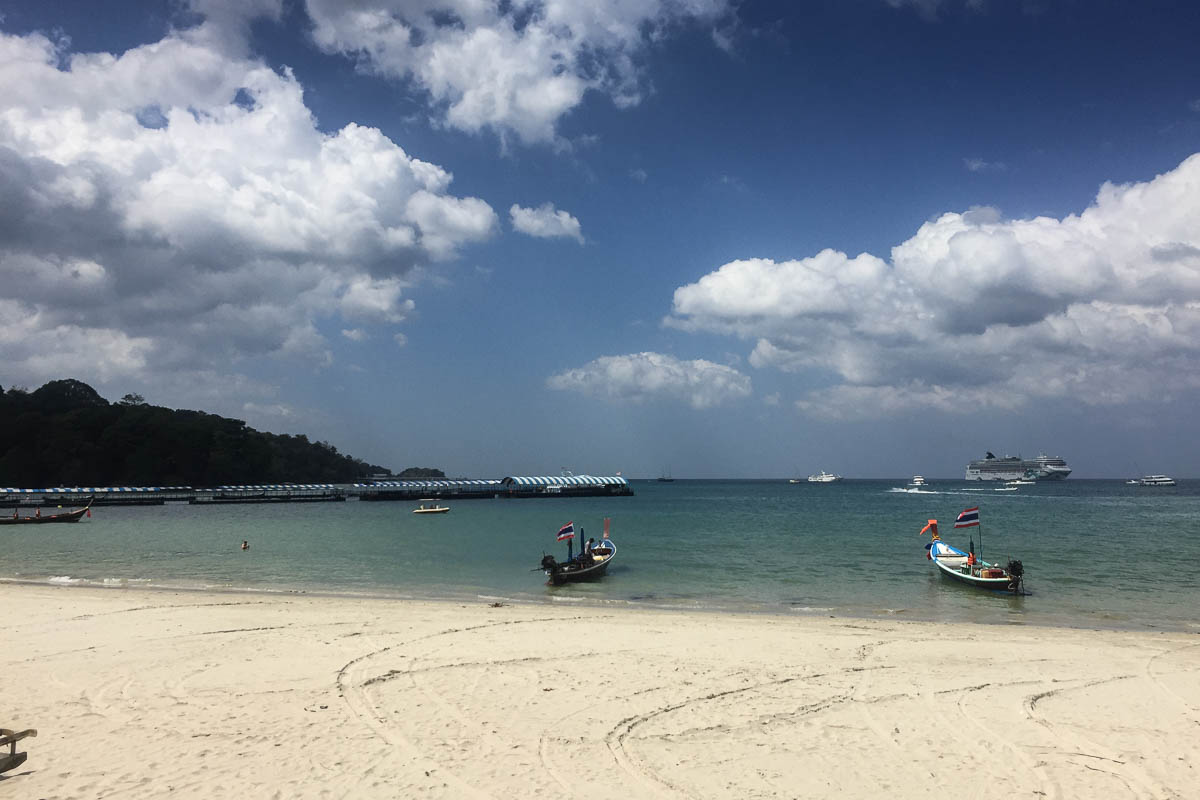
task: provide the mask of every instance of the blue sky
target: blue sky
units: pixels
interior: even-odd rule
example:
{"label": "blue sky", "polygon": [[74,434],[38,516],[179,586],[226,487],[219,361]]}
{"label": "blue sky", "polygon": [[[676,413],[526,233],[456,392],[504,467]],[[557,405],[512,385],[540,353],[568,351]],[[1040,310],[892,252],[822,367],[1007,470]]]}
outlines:
{"label": "blue sky", "polygon": [[113,399],[135,391],[154,403],[236,416],[263,430],[304,434],[388,467],[435,466],[457,476],[576,473],[768,478],[828,470],[854,477],[955,475],[983,452],[1064,455],[1082,478],[1157,472],[1199,476],[1200,289],[1200,8],[1185,3],[1060,0],[858,0],[782,3],[686,0],[623,2],[197,0],[187,3],[5,3],[0,21],[0,335],[4,388],[75,376]]}

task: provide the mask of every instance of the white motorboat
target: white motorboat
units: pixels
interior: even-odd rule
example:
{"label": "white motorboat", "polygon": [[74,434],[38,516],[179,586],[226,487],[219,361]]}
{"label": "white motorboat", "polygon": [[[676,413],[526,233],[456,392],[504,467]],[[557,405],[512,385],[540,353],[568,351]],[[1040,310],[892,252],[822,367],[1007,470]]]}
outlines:
{"label": "white motorboat", "polygon": [[842,476],[834,474],[828,473],[822,470],[821,472],[808,476],[807,481],[809,483],[830,483],[837,482],[842,480]]}
{"label": "white motorboat", "polygon": [[1170,477],[1165,475],[1149,475],[1141,478],[1138,482],[1139,485],[1144,486],[1168,487],[1176,485],[1176,481]]}

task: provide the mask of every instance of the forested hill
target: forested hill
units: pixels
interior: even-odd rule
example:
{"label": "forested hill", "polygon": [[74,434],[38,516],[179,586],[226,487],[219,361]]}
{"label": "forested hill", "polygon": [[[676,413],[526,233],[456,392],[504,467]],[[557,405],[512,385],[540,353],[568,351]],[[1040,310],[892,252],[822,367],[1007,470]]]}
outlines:
{"label": "forested hill", "polygon": [[0,486],[31,487],[74,486],[208,486],[243,484],[349,482],[388,470],[341,453],[327,442],[310,442],[305,436],[277,435],[252,430],[242,421],[196,411],[171,409],[149,405],[138,395],[130,395],[112,404],[85,383],[70,379],[53,381],[30,393],[19,388],[0,392]]}

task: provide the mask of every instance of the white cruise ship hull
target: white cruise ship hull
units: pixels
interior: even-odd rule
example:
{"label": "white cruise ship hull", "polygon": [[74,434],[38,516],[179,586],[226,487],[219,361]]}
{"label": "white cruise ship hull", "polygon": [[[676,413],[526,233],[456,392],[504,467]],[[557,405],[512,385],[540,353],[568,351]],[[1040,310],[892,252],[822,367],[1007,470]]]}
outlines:
{"label": "white cruise ship hull", "polygon": [[997,458],[989,453],[988,458],[971,461],[966,468],[965,479],[969,481],[1012,481],[1026,479],[1040,481],[1065,479],[1072,471],[1062,458],[1040,455],[1035,459],[1023,459],[1016,457]]}

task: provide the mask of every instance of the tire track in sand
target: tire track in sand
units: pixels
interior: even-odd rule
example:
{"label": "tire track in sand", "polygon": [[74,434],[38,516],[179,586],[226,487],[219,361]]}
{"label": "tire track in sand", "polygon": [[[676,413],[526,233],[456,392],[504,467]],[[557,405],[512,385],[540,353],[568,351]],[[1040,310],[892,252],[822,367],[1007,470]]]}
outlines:
{"label": "tire track in sand", "polygon": [[[441,771],[442,764],[427,754],[413,741],[398,731],[387,719],[376,714],[366,691],[366,687],[404,672],[394,670],[372,678],[365,678],[369,662],[387,653],[424,642],[452,635],[508,626],[535,623],[577,623],[583,616],[538,618],[522,620],[505,620],[437,631],[402,640],[370,651],[350,660],[335,675],[335,686],[339,695],[358,721],[377,737],[390,746],[402,749],[414,760],[413,770],[423,770],[428,778],[454,787],[460,796],[487,798],[489,794],[471,785],[451,771]],[[438,769],[436,780],[432,773]]]}
{"label": "tire track in sand", "polygon": [[[632,715],[618,722],[603,738],[618,767],[636,782],[645,788],[661,792],[665,790],[675,796],[695,800],[695,796],[682,787],[670,781],[647,765],[628,748],[627,741],[637,728],[658,717],[693,706],[802,681],[811,681],[839,673],[821,672],[778,679],[711,693],[653,709],[647,712]],[[774,720],[793,718],[799,713],[811,714],[849,700],[851,692],[798,707],[790,712],[774,712],[766,718]],[[853,673],[886,668],[882,667],[852,667],[840,671],[840,674]]]}

